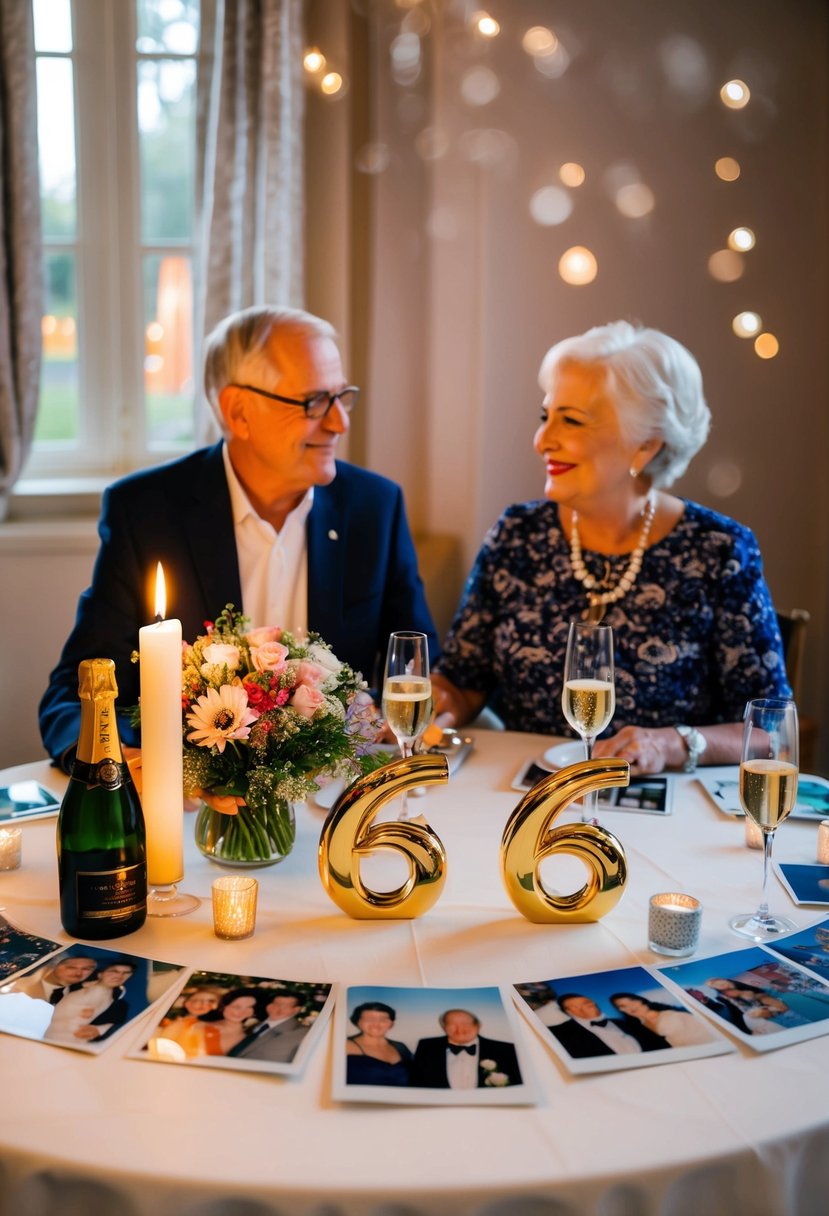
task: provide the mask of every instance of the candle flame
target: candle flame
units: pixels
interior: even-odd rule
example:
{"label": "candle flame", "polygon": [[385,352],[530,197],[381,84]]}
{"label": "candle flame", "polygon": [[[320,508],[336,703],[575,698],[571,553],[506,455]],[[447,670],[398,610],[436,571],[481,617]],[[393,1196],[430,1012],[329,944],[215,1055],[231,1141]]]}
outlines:
{"label": "candle flame", "polygon": [[164,620],[166,612],[166,588],[164,572],[160,560],[157,565],[155,597],[155,612],[157,620]]}

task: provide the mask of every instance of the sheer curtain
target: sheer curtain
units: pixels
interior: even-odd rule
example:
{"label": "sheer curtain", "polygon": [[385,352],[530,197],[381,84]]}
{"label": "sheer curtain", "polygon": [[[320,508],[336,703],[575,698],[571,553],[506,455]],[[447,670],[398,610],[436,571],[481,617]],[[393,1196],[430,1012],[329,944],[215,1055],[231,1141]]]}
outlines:
{"label": "sheer curtain", "polygon": [[43,289],[38,163],[36,86],[33,23],[30,3],[0,3],[0,519],[5,515],[8,493],[18,476],[31,445],[37,408],[40,368]]}
{"label": "sheer curtain", "polygon": [[204,335],[228,313],[254,304],[277,303],[300,306],[303,294],[303,161],[302,0],[203,0],[199,81],[197,191],[201,253],[196,272],[197,334]]}

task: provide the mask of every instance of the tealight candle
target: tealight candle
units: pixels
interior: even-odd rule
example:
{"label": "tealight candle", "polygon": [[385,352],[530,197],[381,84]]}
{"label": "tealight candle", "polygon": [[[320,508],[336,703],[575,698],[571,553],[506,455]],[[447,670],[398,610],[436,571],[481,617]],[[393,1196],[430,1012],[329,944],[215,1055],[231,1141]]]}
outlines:
{"label": "tealight candle", "polygon": [[829,820],[824,820],[820,822],[818,829],[817,860],[820,864],[829,864]]}
{"label": "tealight candle", "polygon": [[252,935],[255,927],[258,885],[256,879],[251,877],[230,875],[215,879],[212,885],[212,895],[214,930],[217,937],[230,940],[240,940]]}
{"label": "tealight candle", "polygon": [[764,849],[764,834],[762,829],[750,816],[745,815],[745,842],[747,847],[753,849]]}
{"label": "tealight candle", "polygon": [[159,562],[156,589],[156,622],[139,629],[141,734],[142,740],[142,784],[141,797],[146,829],[147,876],[150,887],[170,887],[183,878],[183,803],[181,686],[182,626],[177,619],[164,619],[166,600],[163,571]]}
{"label": "tealight candle", "polygon": [[701,922],[702,906],[699,900],[686,894],[673,892],[652,895],[649,906],[648,943],[650,949],[661,954],[679,957],[692,954],[697,947]]}
{"label": "tealight candle", "polygon": [[22,827],[0,828],[0,871],[10,871],[20,867],[22,851]]}

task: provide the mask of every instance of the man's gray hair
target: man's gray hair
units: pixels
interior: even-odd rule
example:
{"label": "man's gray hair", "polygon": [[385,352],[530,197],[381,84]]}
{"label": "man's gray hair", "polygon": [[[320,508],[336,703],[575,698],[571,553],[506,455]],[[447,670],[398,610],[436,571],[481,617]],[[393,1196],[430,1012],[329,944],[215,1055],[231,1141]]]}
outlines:
{"label": "man's gray hair", "polygon": [[620,426],[626,439],[635,444],[654,437],[662,440],[663,446],[642,471],[655,487],[669,486],[684,473],[690,461],[706,442],[710,426],[710,412],[704,396],[701,371],[695,359],[682,344],[660,331],[618,321],[591,329],[582,335],[562,340],[549,349],[541,364],[538,381],[545,394],[552,391],[559,370],[568,365],[602,369],[606,375],[605,384],[618,409]]}
{"label": "man's gray hair", "polygon": [[[220,321],[206,338],[204,382],[206,395],[221,428],[225,430],[219,399],[220,391],[229,384],[245,382],[261,370],[263,361],[280,373],[284,370],[280,363],[279,334],[291,332],[311,338],[329,338],[336,342],[336,331],[328,322],[301,309],[255,306],[232,314]],[[275,335],[276,340],[271,346],[271,340]]]}

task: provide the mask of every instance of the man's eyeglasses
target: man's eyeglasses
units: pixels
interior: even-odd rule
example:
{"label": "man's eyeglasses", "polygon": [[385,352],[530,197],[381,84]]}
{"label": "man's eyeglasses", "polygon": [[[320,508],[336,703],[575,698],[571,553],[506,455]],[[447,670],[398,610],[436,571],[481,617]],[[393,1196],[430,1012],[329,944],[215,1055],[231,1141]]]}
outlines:
{"label": "man's eyeglasses", "polygon": [[355,386],[347,386],[335,392],[321,391],[303,399],[288,398],[247,384],[233,384],[229,387],[235,387],[249,391],[273,400],[303,408],[308,418],[317,420],[325,417],[336,400],[346,413],[350,414],[357,402],[361,390]]}

